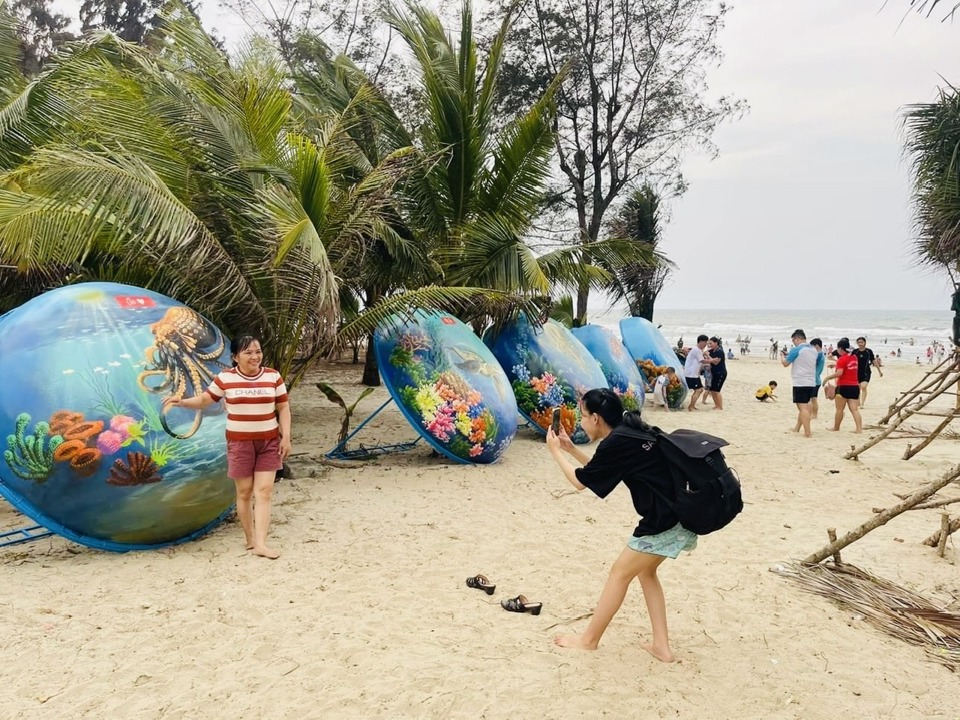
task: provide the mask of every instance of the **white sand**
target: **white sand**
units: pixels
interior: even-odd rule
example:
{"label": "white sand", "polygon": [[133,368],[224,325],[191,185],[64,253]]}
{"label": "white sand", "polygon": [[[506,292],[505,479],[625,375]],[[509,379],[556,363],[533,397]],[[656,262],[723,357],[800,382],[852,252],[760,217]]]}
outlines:
{"label": "white sand", "polygon": [[[922,650],[885,635],[767,570],[776,563],[805,556],[826,543],[825,527],[849,530],[896,497],[943,473],[958,456],[956,440],[939,440],[908,463],[899,459],[907,441],[886,441],[853,463],[840,457],[857,439],[848,416],[840,434],[824,431],[830,410],[823,409],[809,441],[790,432],[795,419],[788,372],[772,360],[731,361],[725,412],[647,412],[647,418],[667,429],[688,425],[729,439],[728,459],[741,473],[747,507],[729,528],[701,539],[698,550],[662,566],[672,639],[680,664],[662,665],[638,647],[650,631],[639,587],[634,587],[595,653],[554,648],[555,633],[582,629],[603,584],[607,571],[637,522],[626,490],[619,488],[605,501],[569,490],[538,436],[524,430],[495,467],[454,465],[423,448],[348,470],[323,467],[311,461],[333,446],[340,413],[307,381],[293,394],[295,479],[277,485],[272,541],[283,556],[273,563],[244,553],[240,528],[231,521],[200,541],[161,551],[121,555],[97,552],[54,537],[0,552],[0,718],[474,718],[676,717],[691,718],[960,718],[956,676],[928,659]],[[844,551],[845,560],[955,607],[960,591],[952,542],[944,560],[919,542],[939,526],[939,510],[909,512]],[[894,365],[874,381],[864,420],[875,423],[896,393],[912,385],[925,367]],[[413,438],[414,432],[391,406],[358,439],[367,444]],[[357,365],[322,366],[316,374],[352,399],[359,392]],[[521,593],[545,606],[539,617],[504,612],[498,601]],[[780,381],[780,403],[758,404],[753,391],[772,377]],[[498,584],[493,597],[466,587],[463,579],[481,571]],[[2,504],[0,523],[5,529],[25,522]],[[387,397],[382,387],[361,405],[368,413]]]}

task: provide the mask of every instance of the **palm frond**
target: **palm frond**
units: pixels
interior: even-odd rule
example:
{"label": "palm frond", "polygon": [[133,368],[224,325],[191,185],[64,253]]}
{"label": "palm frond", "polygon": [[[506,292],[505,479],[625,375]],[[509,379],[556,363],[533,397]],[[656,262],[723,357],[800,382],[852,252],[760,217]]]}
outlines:
{"label": "palm frond", "polygon": [[514,294],[476,287],[453,287],[428,286],[388,297],[364,311],[354,320],[343,325],[337,336],[338,345],[342,345],[364,338],[379,327],[389,327],[393,323],[402,322],[418,309],[435,309],[449,312],[465,322],[486,318],[490,318],[502,322],[522,312],[531,317],[539,317],[543,310],[543,299],[523,297]]}

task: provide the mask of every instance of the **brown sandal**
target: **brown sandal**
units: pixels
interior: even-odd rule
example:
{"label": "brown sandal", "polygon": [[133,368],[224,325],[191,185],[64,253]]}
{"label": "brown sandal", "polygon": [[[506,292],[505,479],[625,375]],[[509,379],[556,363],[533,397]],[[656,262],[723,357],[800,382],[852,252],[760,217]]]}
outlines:
{"label": "brown sandal", "polygon": [[467,586],[472,588],[481,589],[489,595],[491,595],[495,592],[496,585],[491,583],[483,574],[477,574],[476,576],[467,578],[466,581]]}
{"label": "brown sandal", "polygon": [[506,610],[512,612],[526,613],[528,612],[534,615],[539,615],[542,609],[542,603],[529,603],[526,597],[521,594],[514,598],[506,599],[501,601],[501,606]]}

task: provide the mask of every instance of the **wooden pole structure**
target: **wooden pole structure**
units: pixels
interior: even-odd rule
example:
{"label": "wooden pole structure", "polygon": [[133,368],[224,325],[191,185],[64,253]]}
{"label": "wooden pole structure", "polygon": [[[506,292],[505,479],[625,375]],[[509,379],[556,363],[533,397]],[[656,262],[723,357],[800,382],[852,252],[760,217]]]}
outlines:
{"label": "wooden pole structure", "polygon": [[[827,531],[828,538],[832,544],[837,542],[836,528],[828,528]],[[836,565],[841,565],[842,561],[841,556],[839,550],[833,553],[833,560]]]}
{"label": "wooden pole structure", "polygon": [[928,434],[926,438],[915,447],[909,446],[902,457],[903,460],[908,460],[917,454],[927,446],[951,423],[953,416],[951,415],[946,418],[932,431]]}
{"label": "wooden pole structure", "polygon": [[[858,448],[852,448],[848,453],[844,455],[844,459],[858,460],[860,454],[887,438],[891,434],[897,430],[901,424],[907,420],[914,414],[936,399],[939,395],[932,392],[928,397],[919,403],[914,408],[908,409],[904,409],[890,426],[879,435],[869,440]],[[937,430],[938,434],[945,427],[954,416],[949,415],[947,421],[942,427]],[[909,447],[910,456],[903,459],[908,459],[921,450],[924,445],[911,453]]]}
{"label": "wooden pole structure", "polygon": [[887,523],[892,519],[924,501],[960,477],[960,465],[957,465],[937,480],[921,488],[897,505],[880,513],[842,537],[804,559],[801,563],[809,565],[817,564],[859,539],[872,530]]}
{"label": "wooden pole structure", "polygon": [[941,515],[941,526],[940,537],[938,545],[938,557],[944,557],[947,540],[950,534],[949,530],[950,526],[950,518],[949,513],[943,512]]}
{"label": "wooden pole structure", "polygon": [[[937,547],[941,541],[942,533],[942,528],[941,528],[923,541],[923,544],[933,547]],[[950,520],[947,530],[948,535],[960,530],[960,518],[955,518]]]}
{"label": "wooden pole structure", "polygon": [[939,394],[944,389],[942,385],[960,363],[960,355],[956,358],[952,357],[945,358],[935,369],[929,371],[914,387],[902,394],[901,398],[890,406],[886,415],[877,422],[881,425],[885,425],[893,416],[902,412],[905,406],[919,395],[928,393]]}

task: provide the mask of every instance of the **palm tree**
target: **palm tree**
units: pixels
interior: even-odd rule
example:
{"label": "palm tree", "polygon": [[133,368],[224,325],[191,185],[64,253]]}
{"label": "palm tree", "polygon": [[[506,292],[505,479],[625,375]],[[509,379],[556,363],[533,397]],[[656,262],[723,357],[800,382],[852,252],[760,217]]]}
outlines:
{"label": "palm tree", "polygon": [[951,308],[954,312],[953,331],[954,342],[960,345],[960,90],[951,86],[939,90],[939,98],[936,102],[909,106],[904,114],[903,124],[906,135],[905,150],[911,161],[914,180],[915,228],[916,238],[914,250],[921,263],[946,271],[953,283],[954,289]]}
{"label": "palm tree", "polygon": [[459,38],[455,41],[445,30],[437,14],[414,2],[404,11],[394,8],[387,13],[387,22],[400,34],[412,53],[419,80],[420,103],[427,116],[413,133],[425,163],[424,181],[408,185],[412,217],[417,218],[417,230],[429,238],[446,285],[483,287],[533,296],[549,294],[551,281],[526,239],[533,218],[538,213],[550,170],[554,83],[532,107],[497,132],[494,101],[504,39],[512,18],[508,15],[492,41],[482,68],[473,31],[473,15],[470,0],[464,0],[461,10]]}
{"label": "palm tree", "polygon": [[[909,0],[910,8],[928,17],[932,14],[935,9],[939,6],[948,4],[942,0]],[[953,18],[960,7],[960,3],[955,3],[951,9],[949,9],[943,19],[945,21]]]}
{"label": "palm tree", "polygon": [[[232,67],[190,14],[173,5],[163,19],[154,53],[102,33],[74,46],[47,71],[15,96],[0,113],[0,259],[24,272],[50,272],[50,268],[70,267],[75,279],[107,279],[141,285],[172,295],[203,312],[229,332],[252,329],[264,335],[273,361],[294,385],[308,361],[328,348],[336,333],[339,304],[336,274],[363,253],[365,237],[392,238],[388,217],[392,185],[404,173],[404,152],[387,155],[375,166],[366,163],[350,138],[354,113],[324,114],[309,127],[298,121],[282,64],[265,45],[251,44]],[[351,98],[354,105],[365,102],[363,90]]]}
{"label": "palm tree", "polygon": [[655,301],[673,267],[673,263],[660,253],[659,248],[661,237],[661,201],[659,193],[647,183],[632,192],[609,228],[610,234],[636,245],[638,250],[646,254],[646,262],[634,262],[616,265],[610,268],[611,279],[605,288],[615,302],[622,300],[626,301],[631,315],[645,318],[652,321]]}
{"label": "palm tree", "polygon": [[[903,117],[903,125],[906,136],[905,150],[911,161],[914,182],[915,228],[917,237],[915,251],[921,262],[945,269],[952,273],[960,272],[960,91],[950,85],[939,90],[939,99],[935,102],[908,106]],[[955,276],[955,281],[960,283],[960,276]]]}

